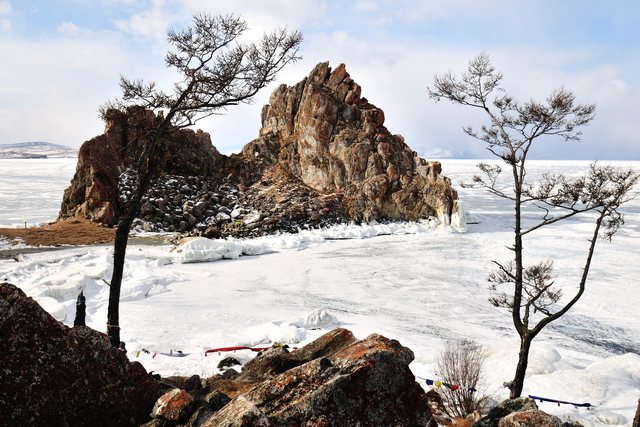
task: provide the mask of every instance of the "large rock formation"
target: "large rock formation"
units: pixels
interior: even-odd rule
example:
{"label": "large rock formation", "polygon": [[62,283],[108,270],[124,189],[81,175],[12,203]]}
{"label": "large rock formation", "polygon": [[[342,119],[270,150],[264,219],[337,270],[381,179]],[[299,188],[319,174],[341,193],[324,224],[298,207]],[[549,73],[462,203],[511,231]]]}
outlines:
{"label": "large rock formation", "polygon": [[[113,226],[122,212],[122,203],[120,183],[121,175],[130,168],[136,168],[145,146],[145,133],[156,125],[161,119],[142,107],[131,107],[125,112],[110,110],[105,122],[105,130],[103,134],[85,142],[80,148],[76,171],[69,187],[65,190],[60,212],[61,218],[78,216]],[[203,132],[182,129],[171,131],[158,152],[161,173],[190,176],[194,175],[206,177],[219,168],[221,156],[211,143],[209,135]]]}
{"label": "large rock formation", "polygon": [[7,283],[0,283],[0,425],[14,426],[77,425],[107,426],[120,425],[137,425],[149,418],[150,409],[161,392],[159,385],[138,362],[130,363],[124,352],[111,347],[106,336],[86,327],[68,328],[53,318],[21,290]]}
{"label": "large rock formation", "polygon": [[161,397],[154,408],[153,415],[156,420],[148,425],[164,425],[168,422],[191,426],[349,426],[353,425],[380,426],[425,426],[431,417],[424,392],[416,382],[408,366],[413,359],[413,353],[396,341],[374,334],[359,342],[346,329],[336,329],[301,349],[291,352],[281,348],[271,348],[245,364],[240,375],[231,369],[224,374],[206,380],[203,387],[191,391],[174,389]]}
{"label": "large rock formation", "polygon": [[438,162],[426,162],[406,145],[401,135],[393,135],[384,127],[385,116],[383,111],[361,97],[361,87],[350,78],[343,63],[332,71],[327,63],[319,63],[308,77],[293,87],[282,85],[271,95],[270,104],[263,108],[260,136],[242,149],[243,158],[264,158],[267,164],[280,166],[299,178],[304,184],[321,193],[338,193],[344,195],[344,204],[351,219],[368,221],[383,218],[412,220],[432,216],[446,218],[452,214],[457,196],[448,179],[440,175],[441,167]]}
{"label": "large rock formation", "polygon": [[[140,216],[148,230],[196,230],[212,236],[256,234],[276,230],[293,230],[303,225],[317,226],[341,221],[408,220],[436,217],[446,223],[457,209],[457,194],[446,177],[442,176],[440,162],[427,162],[410,149],[401,135],[392,135],[384,125],[384,112],[361,96],[361,87],[351,79],[342,63],[333,72],[327,63],[319,63],[305,79],[294,86],[282,85],[276,89],[262,112],[262,124],[258,138],[246,145],[240,153],[229,157],[218,154],[206,133],[183,130],[173,132],[162,151],[162,165],[158,182],[147,194]],[[134,170],[144,142],[144,133],[161,118],[134,106],[126,112],[113,112],[107,119],[105,134],[86,142],[80,150],[77,172],[70,187],[65,193],[60,217],[83,216],[103,223],[114,224],[121,213],[123,204],[135,185]]]}

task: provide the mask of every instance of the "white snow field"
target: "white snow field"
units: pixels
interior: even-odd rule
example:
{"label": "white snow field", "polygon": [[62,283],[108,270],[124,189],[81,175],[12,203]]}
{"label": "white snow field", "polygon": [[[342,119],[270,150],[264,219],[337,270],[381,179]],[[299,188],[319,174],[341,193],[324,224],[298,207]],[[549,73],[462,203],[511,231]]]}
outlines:
{"label": "white snow field", "polygon": [[[277,341],[297,348],[338,325],[352,330],[359,339],[376,332],[397,340],[414,351],[413,373],[423,378],[436,379],[433,362],[446,342],[469,337],[484,345],[487,353],[486,382],[476,387],[498,400],[509,396],[502,383],[512,379],[519,344],[508,314],[490,305],[486,278],[492,267],[491,260],[505,260],[509,257],[511,206],[481,190],[459,189],[466,211],[466,230],[440,226],[435,222],[340,227],[250,240],[210,241],[196,240],[175,249],[169,246],[129,246],[121,302],[121,333],[130,358],[163,375],[214,375],[221,357],[232,355],[244,362],[256,354],[249,351],[203,355],[207,349],[230,346],[267,346]],[[589,425],[630,425],[640,393],[640,323],[637,315],[640,297],[640,200],[634,200],[624,207],[627,222],[611,242],[599,241],[585,295],[567,315],[546,329],[534,341],[524,394],[595,405],[591,410],[552,403],[538,404],[545,411]],[[0,259],[0,279],[18,285],[58,319],[72,325],[75,312],[75,298],[81,289],[87,298],[87,324],[105,332],[108,286],[112,265],[112,248],[105,245],[26,254],[14,260]],[[565,299],[571,297],[578,281],[592,228],[589,215],[536,231],[527,240],[527,260],[531,262],[549,255],[555,262],[558,284],[564,288]],[[588,168],[588,162],[530,162],[529,175],[534,178],[544,172],[582,173]],[[471,180],[477,161],[443,160],[443,172],[455,182]],[[640,168],[640,162],[611,162],[615,165]],[[535,211],[527,211],[527,217],[532,219]],[[183,357],[176,357],[176,350],[183,351]]]}
{"label": "white snow field", "polygon": [[64,190],[68,187],[76,169],[77,158],[53,158],[49,159],[0,159],[0,227],[24,227],[25,221],[29,227],[53,221],[57,218],[63,196]]}

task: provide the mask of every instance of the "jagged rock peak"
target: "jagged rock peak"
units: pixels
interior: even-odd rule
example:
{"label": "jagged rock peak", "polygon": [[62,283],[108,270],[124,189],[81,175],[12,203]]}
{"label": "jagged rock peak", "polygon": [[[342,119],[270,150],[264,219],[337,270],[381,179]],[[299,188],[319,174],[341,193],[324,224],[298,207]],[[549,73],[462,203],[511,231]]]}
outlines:
{"label": "jagged rock peak", "polygon": [[344,194],[347,209],[352,220],[368,220],[384,218],[397,219],[417,219],[432,216],[447,218],[456,210],[457,193],[452,188],[448,179],[440,175],[441,167],[440,162],[427,162],[410,149],[401,135],[392,135],[384,125],[386,114],[361,95],[361,88],[350,76],[343,63],[332,71],[327,61],[316,65],[309,75],[294,86],[281,85],[271,94],[270,103],[262,109],[262,126],[258,138],[245,146],[242,153],[245,158],[263,159],[266,164],[279,164],[313,189],[324,193],[338,192]]}

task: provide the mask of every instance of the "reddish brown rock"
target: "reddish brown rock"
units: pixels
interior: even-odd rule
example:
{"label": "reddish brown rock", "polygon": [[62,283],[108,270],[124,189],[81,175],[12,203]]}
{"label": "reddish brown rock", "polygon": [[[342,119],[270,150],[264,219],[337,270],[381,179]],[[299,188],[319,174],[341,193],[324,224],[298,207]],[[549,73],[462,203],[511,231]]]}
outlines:
{"label": "reddish brown rock", "polygon": [[[59,217],[64,218],[79,216],[113,226],[122,212],[118,189],[120,174],[129,168],[135,168],[146,141],[145,133],[161,119],[142,107],[129,107],[126,112],[111,110],[105,124],[105,133],[86,142],[80,147],[76,171],[70,186],[65,191]],[[159,150],[161,173],[189,175],[210,175],[220,160],[221,156],[212,144],[209,135],[199,130],[183,130],[173,130],[170,137]]]}
{"label": "reddish brown rock", "polygon": [[147,420],[153,404],[160,395],[160,386],[139,363],[129,361],[124,353],[112,347],[105,335],[86,327],[69,328],[58,322],[18,288],[7,283],[0,283],[0,425],[91,425],[96,426],[137,425]]}
{"label": "reddish brown rock", "polygon": [[[362,98],[357,105],[348,104],[341,94],[360,93],[360,88],[350,77],[342,63],[333,72],[327,63],[319,63],[306,79],[294,86],[281,86],[272,93],[269,105],[263,109],[260,137],[245,146],[243,153],[245,158],[253,156],[269,165],[276,164],[296,176],[311,189],[324,193],[341,193],[350,220],[369,220],[385,218],[411,220],[433,216],[446,220],[456,209],[457,194],[446,177],[442,177],[440,164],[419,159],[399,135],[392,135],[384,125],[384,112]],[[400,176],[407,177],[400,182]]]}
{"label": "reddish brown rock", "polygon": [[177,423],[181,423],[187,420],[192,413],[194,406],[194,399],[187,391],[175,388],[170,390],[159,398],[152,409],[151,416],[155,418]]}
{"label": "reddish brown rock", "polygon": [[491,409],[487,415],[473,424],[473,427],[499,427],[503,419],[511,414],[520,413],[524,413],[532,411],[538,411],[538,408],[534,400],[527,397],[521,397],[514,399],[508,399],[501,402],[498,405]]}
{"label": "reddish brown rock", "polygon": [[413,359],[413,353],[396,341],[374,334],[359,342],[346,329],[336,329],[301,349],[291,352],[283,348],[273,348],[259,355],[243,367],[242,373],[234,378],[216,377],[209,379],[205,388],[197,392],[203,394],[212,389],[234,398],[220,406],[204,405],[195,412],[187,425],[212,426],[323,426],[346,425],[387,426],[411,426],[426,425],[431,416],[424,393],[407,366]]}
{"label": "reddish brown rock", "polygon": [[508,415],[501,419],[498,424],[498,427],[560,427],[562,424],[558,417],[548,414],[540,410],[530,410],[523,412],[516,412]]}
{"label": "reddish brown rock", "polygon": [[[350,76],[343,63],[333,69],[325,62],[317,65],[305,79],[293,86],[281,85],[272,94],[268,105],[262,109],[260,135],[244,147],[241,152],[228,157],[220,154],[212,147],[208,134],[176,129],[165,147],[161,147],[161,179],[145,198],[140,216],[150,230],[188,231],[196,229],[201,233],[224,236],[268,233],[274,231],[294,231],[303,226],[322,226],[337,222],[383,220],[416,220],[434,216],[446,223],[457,209],[457,194],[448,178],[442,175],[440,162],[427,162],[410,149],[401,135],[393,135],[385,128],[385,113],[361,95],[362,89]],[[119,175],[128,168],[134,168],[145,141],[145,132],[160,119],[140,108],[133,107],[124,112],[111,112],[104,134],[85,143],[80,151],[76,175],[64,196],[60,217],[80,216],[113,225],[122,213],[121,199],[136,187],[131,183],[118,190]],[[237,208],[259,214],[259,220],[244,223],[243,218],[228,219],[228,214]],[[169,184],[177,179],[174,175],[198,175],[184,178],[187,183],[174,188]],[[329,209],[330,214],[318,214],[322,209]]]}

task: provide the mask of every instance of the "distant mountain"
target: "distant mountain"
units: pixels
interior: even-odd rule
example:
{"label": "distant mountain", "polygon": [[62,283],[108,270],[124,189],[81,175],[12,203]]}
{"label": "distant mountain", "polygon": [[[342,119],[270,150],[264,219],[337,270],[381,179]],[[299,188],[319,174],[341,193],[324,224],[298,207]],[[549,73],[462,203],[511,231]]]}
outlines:
{"label": "distant mountain", "polygon": [[0,159],[5,159],[52,158],[62,158],[77,157],[78,153],[77,149],[72,148],[62,145],[45,142],[23,142],[25,143],[7,144],[0,144]]}

